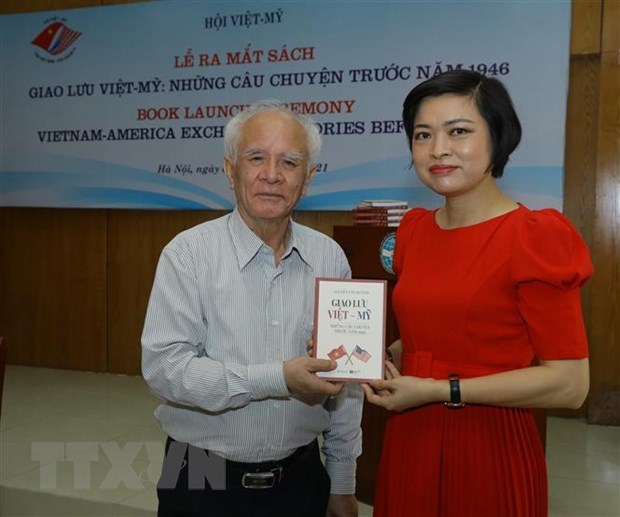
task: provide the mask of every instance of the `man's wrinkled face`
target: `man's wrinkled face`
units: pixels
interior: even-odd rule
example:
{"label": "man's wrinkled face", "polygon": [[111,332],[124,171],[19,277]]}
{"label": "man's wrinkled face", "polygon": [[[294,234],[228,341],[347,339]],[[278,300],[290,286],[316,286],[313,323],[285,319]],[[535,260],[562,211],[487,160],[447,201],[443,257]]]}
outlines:
{"label": "man's wrinkled face", "polygon": [[258,113],[247,120],[240,130],[236,157],[234,161],[229,157],[225,158],[224,167],[231,187],[235,192],[238,208],[242,217],[251,228],[256,223],[287,220],[298,201],[305,193],[314,171],[308,168],[308,152],[306,135],[304,129],[295,119],[281,112],[269,110]]}

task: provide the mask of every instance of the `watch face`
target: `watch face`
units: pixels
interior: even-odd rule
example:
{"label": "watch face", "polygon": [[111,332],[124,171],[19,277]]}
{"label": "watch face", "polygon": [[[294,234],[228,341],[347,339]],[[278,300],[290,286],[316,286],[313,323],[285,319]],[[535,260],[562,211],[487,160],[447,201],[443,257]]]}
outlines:
{"label": "watch face", "polygon": [[395,242],[395,232],[391,232],[384,237],[380,245],[379,256],[380,262],[384,270],[390,274],[394,274],[393,265],[393,258]]}

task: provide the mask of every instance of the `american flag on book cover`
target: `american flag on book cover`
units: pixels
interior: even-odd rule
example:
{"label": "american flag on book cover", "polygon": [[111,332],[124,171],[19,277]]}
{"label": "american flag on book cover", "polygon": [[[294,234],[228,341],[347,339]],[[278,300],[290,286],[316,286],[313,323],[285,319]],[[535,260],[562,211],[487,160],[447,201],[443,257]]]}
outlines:
{"label": "american flag on book cover", "polygon": [[358,345],[354,348],[354,349],[351,355],[355,357],[365,363],[366,362],[372,357],[370,353],[362,348]]}
{"label": "american flag on book cover", "polygon": [[346,348],[342,345],[338,346],[340,347],[335,348],[327,354],[330,359],[335,361],[347,355]]}

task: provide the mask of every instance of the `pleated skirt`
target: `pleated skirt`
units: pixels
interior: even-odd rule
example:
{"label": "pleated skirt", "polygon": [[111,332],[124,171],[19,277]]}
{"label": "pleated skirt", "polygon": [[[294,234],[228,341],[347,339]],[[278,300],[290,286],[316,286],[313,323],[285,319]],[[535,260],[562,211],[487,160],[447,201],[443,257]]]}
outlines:
{"label": "pleated skirt", "polygon": [[374,517],[436,517],[538,517],[548,515],[548,497],[546,465],[543,449],[533,416],[527,409],[469,405],[460,409],[450,409],[441,404],[433,404],[391,416],[387,423],[374,502]]}

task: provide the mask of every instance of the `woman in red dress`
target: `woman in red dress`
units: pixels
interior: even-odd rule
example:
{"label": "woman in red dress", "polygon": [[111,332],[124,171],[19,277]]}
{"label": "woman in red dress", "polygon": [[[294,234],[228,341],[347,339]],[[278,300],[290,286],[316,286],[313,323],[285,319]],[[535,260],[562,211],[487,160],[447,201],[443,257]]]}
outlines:
{"label": "woman in red dress", "polygon": [[401,336],[390,348],[395,360],[387,363],[385,380],[363,385],[368,401],[392,411],[386,429],[374,507],[375,516],[533,517],[547,515],[547,483],[544,453],[530,408],[580,408],[589,388],[588,350],[580,304],[580,286],[593,274],[587,247],[567,219],[554,209],[531,210],[504,195],[496,182],[521,138],[521,127],[510,98],[501,82],[471,71],[451,71],[418,84],[404,101],[403,120],[419,181],[445,198],[443,206],[436,210],[412,209],[397,230],[394,264],[397,280],[392,300]]}

